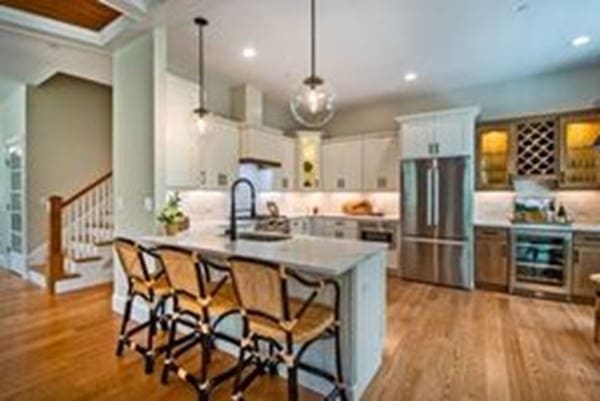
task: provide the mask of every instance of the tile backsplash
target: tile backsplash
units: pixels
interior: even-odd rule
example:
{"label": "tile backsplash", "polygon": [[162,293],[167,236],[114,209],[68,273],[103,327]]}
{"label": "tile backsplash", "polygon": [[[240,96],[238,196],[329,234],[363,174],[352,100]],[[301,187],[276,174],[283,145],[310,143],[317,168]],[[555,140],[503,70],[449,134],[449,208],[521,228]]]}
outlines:
{"label": "tile backsplash", "polygon": [[555,198],[557,202],[564,205],[570,217],[579,222],[588,222],[593,223],[600,222],[600,191],[553,191],[545,190],[534,192],[535,191],[517,192],[504,191],[484,192],[477,192],[475,196],[475,220],[483,221],[488,220],[500,220],[508,218],[511,214],[512,210],[512,205],[514,197],[523,195],[530,196],[545,196]]}
{"label": "tile backsplash", "polygon": [[[348,200],[367,199],[372,202],[376,210],[388,215],[399,215],[399,194],[395,193],[326,193],[322,192],[308,193],[291,193],[263,192],[258,194],[257,205],[260,213],[266,212],[266,201],[274,201],[278,204],[282,214],[292,215],[312,213],[313,207],[318,207],[321,214],[332,213],[341,213],[342,204]],[[180,193],[182,200],[182,209],[190,218],[192,223],[210,220],[221,220],[229,217],[230,197],[229,192],[221,191],[210,191],[198,190],[196,191],[184,191]],[[248,201],[247,197],[240,193],[240,203],[238,207],[243,208]]]}

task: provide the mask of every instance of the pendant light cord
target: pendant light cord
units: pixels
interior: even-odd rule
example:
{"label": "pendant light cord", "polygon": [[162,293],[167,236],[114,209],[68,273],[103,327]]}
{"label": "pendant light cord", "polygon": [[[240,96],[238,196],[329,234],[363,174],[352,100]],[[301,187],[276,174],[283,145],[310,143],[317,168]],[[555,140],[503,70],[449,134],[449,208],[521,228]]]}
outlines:
{"label": "pendant light cord", "polygon": [[315,0],[311,0],[311,76],[313,79],[316,75],[316,17],[315,4]]}
{"label": "pendant light cord", "polygon": [[198,58],[199,62],[199,104],[201,112],[204,110],[204,94],[203,96],[204,88],[204,55],[203,46],[204,42],[203,37],[203,28],[202,23],[199,23],[199,54]]}
{"label": "pendant light cord", "polygon": [[204,39],[203,30],[206,25],[208,25],[208,21],[201,17],[199,17],[194,20],[198,27],[199,38],[198,39],[198,73],[199,95],[199,113],[201,118],[202,114],[206,112],[204,101],[204,86],[205,82],[204,69]]}

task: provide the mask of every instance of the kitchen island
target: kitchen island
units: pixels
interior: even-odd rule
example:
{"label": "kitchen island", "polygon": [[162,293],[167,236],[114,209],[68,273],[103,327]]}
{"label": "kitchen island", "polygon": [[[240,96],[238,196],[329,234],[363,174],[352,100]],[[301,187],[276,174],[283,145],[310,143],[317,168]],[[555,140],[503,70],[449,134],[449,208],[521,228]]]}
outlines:
{"label": "kitchen island", "polygon": [[[350,399],[358,401],[381,364],[386,328],[386,245],[377,243],[301,236],[295,236],[285,240],[271,242],[252,240],[240,240],[232,242],[226,237],[212,234],[187,232],[173,237],[151,236],[138,238],[140,241],[155,245],[171,245],[193,250],[210,257],[245,256],[283,264],[304,274],[316,277],[329,277],[338,280],[341,288],[341,307],[340,316],[342,331],[342,354],[345,378]],[[331,341],[321,341],[310,349],[307,357],[310,362],[330,371],[334,371],[333,345]],[[301,373],[299,378],[302,385],[324,394],[330,390],[329,386],[311,376]],[[239,335],[239,322],[232,320],[226,330]],[[118,301],[114,304],[118,309]]]}

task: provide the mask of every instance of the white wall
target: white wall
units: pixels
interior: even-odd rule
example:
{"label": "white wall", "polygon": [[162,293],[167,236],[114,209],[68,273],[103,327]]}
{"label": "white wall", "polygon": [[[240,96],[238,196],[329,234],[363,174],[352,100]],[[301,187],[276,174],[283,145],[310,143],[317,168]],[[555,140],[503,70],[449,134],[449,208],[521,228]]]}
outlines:
{"label": "white wall", "polygon": [[[155,138],[160,136],[156,131],[161,119],[155,114],[156,96],[162,90],[155,80],[157,64],[164,65],[156,53],[162,30],[158,29],[142,36],[115,52],[113,59],[113,161],[115,204],[114,210],[115,232],[117,236],[133,236],[152,233],[155,228],[154,209],[148,210],[146,202],[154,202],[156,189],[155,174],[155,165],[161,161],[155,157]],[[115,284],[113,303],[114,308],[118,310],[122,308],[123,295],[125,291],[125,280],[118,262],[115,258]]]}
{"label": "white wall", "polygon": [[482,107],[481,120],[489,120],[522,115],[592,107],[595,101],[600,103],[600,66],[542,75],[504,82],[478,86],[441,93],[437,93],[401,99],[389,99],[366,103],[341,110],[325,128],[329,135],[338,136],[392,129],[397,129],[394,119],[397,115],[431,111],[465,106],[478,105]]}

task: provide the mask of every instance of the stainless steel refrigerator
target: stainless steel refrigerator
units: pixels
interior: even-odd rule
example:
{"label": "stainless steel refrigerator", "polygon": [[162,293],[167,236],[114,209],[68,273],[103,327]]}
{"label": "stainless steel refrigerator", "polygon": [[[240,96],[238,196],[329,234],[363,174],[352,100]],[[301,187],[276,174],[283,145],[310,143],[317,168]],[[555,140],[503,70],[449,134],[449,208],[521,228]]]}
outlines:
{"label": "stainless steel refrigerator", "polygon": [[473,289],[473,249],[472,216],[474,190],[472,172],[472,160],[468,157],[442,157],[444,158],[406,160],[401,163],[401,210],[402,214],[401,267],[403,278],[450,286]]}

